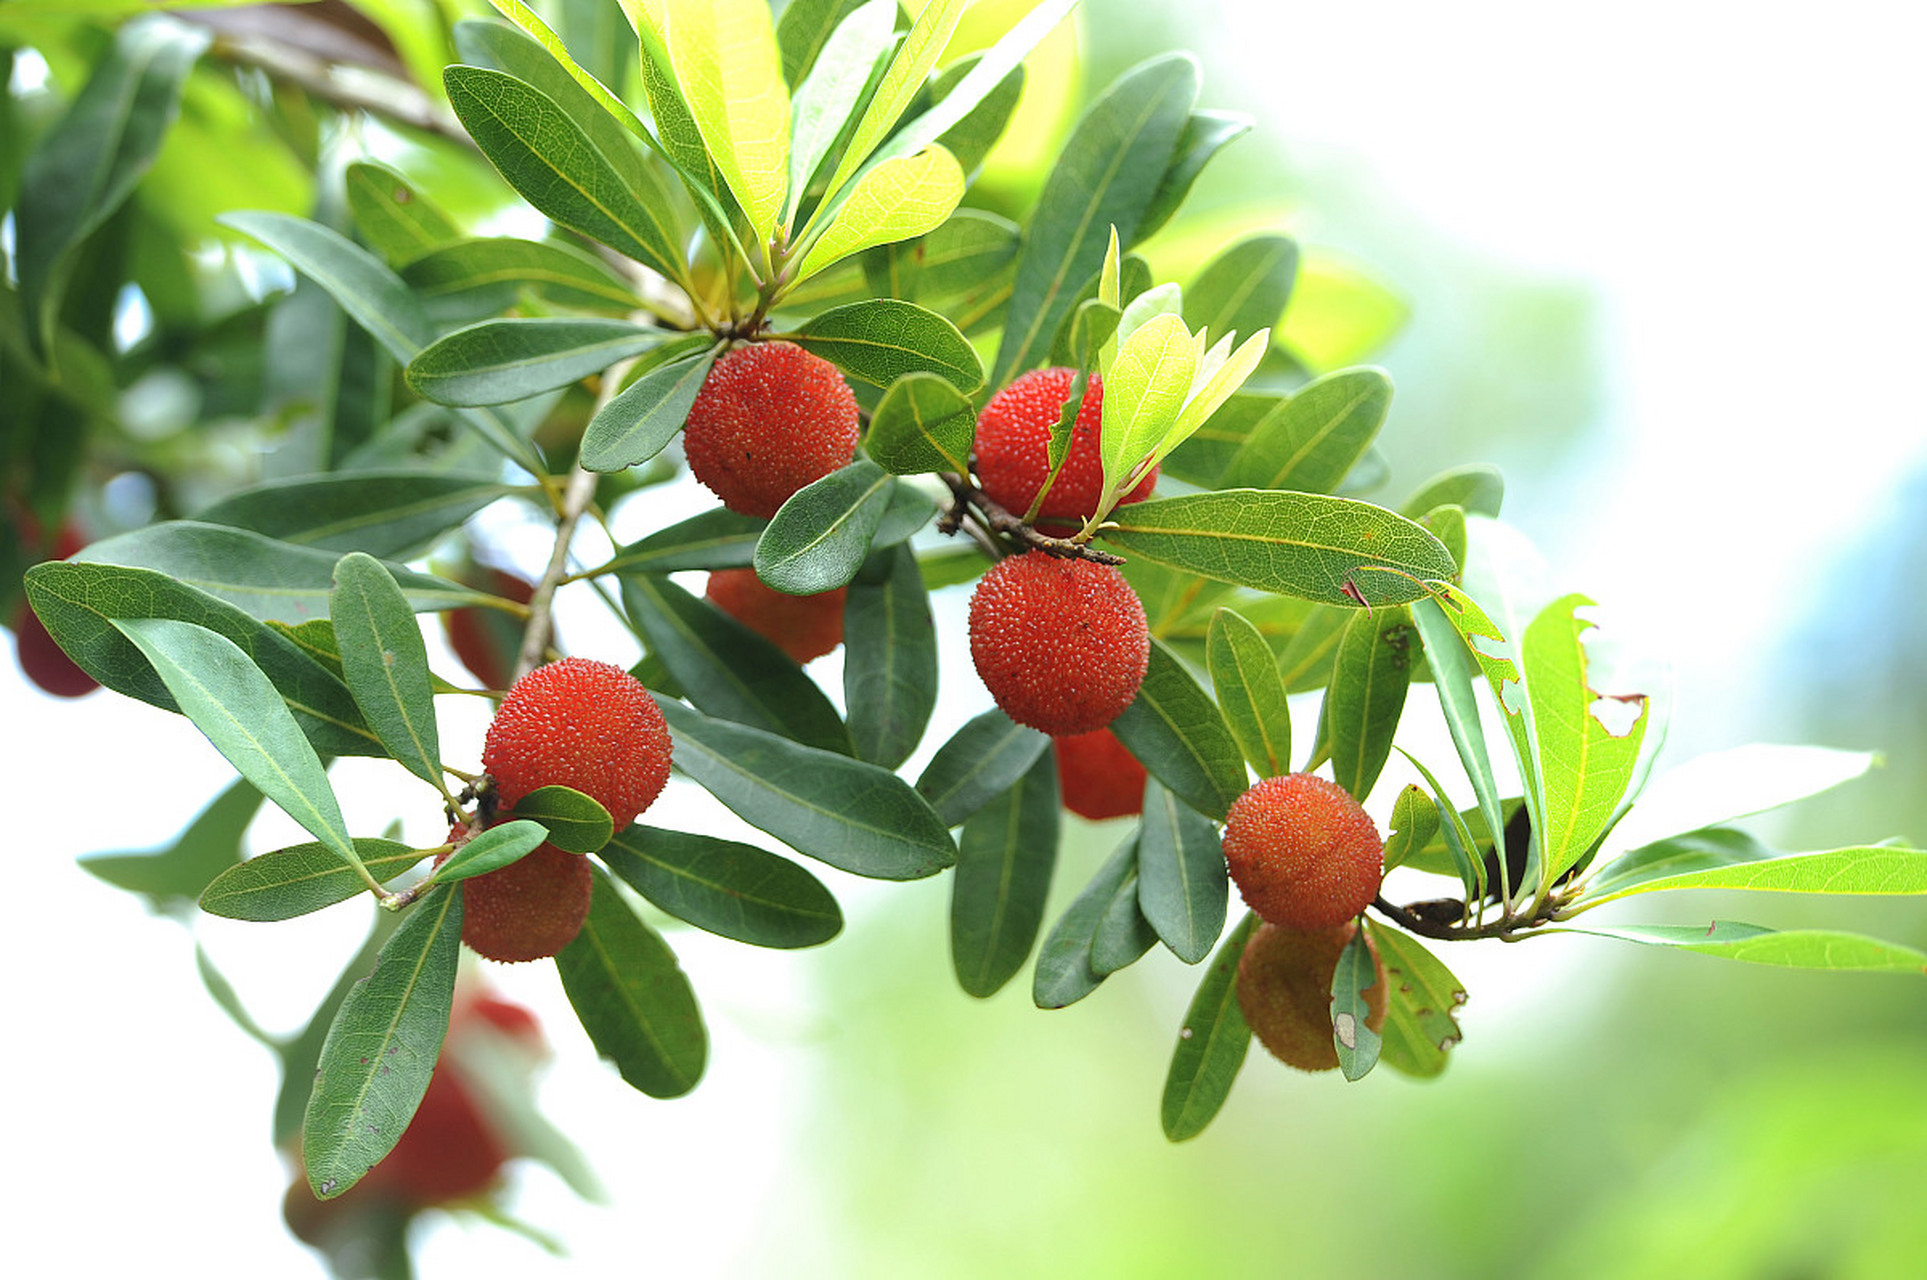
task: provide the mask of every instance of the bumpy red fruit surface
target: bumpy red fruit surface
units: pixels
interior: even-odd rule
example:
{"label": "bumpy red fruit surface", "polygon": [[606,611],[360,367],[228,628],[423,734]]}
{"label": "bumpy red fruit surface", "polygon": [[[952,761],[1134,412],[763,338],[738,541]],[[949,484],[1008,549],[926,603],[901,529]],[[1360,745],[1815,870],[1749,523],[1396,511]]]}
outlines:
{"label": "bumpy red fruit surface", "polygon": [[[1270,1053],[1286,1064],[1307,1071],[1327,1070],[1339,1066],[1332,1019],[1331,990],[1338,960],[1358,926],[1348,921],[1333,928],[1304,932],[1262,923],[1250,938],[1240,959],[1236,989],[1240,1006],[1253,1032]],[[1365,992],[1368,1014],[1365,1025],[1375,1032],[1383,1027],[1387,1009],[1387,986],[1382,965],[1372,947],[1376,979]]]}
{"label": "bumpy red fruit surface", "polygon": [[519,680],[504,698],[487,733],[482,759],[501,805],[509,808],[534,789],[551,785],[567,786],[591,796],[606,808],[619,832],[656,799],[669,774],[671,746],[665,721],[644,685],[618,667],[589,659],[567,658],[537,668]]}
{"label": "bumpy red fruit surface", "polygon": [[1264,920],[1291,930],[1329,929],[1357,915],[1375,898],[1383,873],[1383,842],[1373,821],[1343,787],[1313,774],[1266,778],[1234,801],[1227,815],[1222,845],[1232,877],[1247,904]]}
{"label": "bumpy red fruit surface", "polygon": [[587,858],[545,843],[509,866],[460,882],[464,898],[462,941],[473,951],[486,958],[509,964],[552,957],[574,940],[588,914],[593,890],[593,874]]}
{"label": "bumpy red fruit surface", "polygon": [[800,665],[833,651],[843,641],[843,613],[848,588],[807,595],[792,595],[775,590],[760,580],[752,567],[711,572],[705,594],[717,607],[778,646]]}
{"label": "bumpy red fruit surface", "polygon": [[772,517],[791,494],[851,462],[859,433],[858,408],[852,391],[835,366],[791,343],[766,341],[737,348],[716,361],[690,411],[684,429],[685,453],[693,474],[732,510],[762,518]]}
{"label": "bumpy red fruit surface", "polygon": [[1086,733],[1107,726],[1135,697],[1148,665],[1149,633],[1142,604],[1117,568],[1081,559],[1060,559],[1038,550],[1000,560],[977,584],[969,609],[970,649],[976,669],[997,703],[1015,721],[1055,736]]}
{"label": "bumpy red fruit surface", "polygon": [[1092,821],[1141,813],[1147,771],[1108,728],[1088,733],[1054,738],[1053,745],[1063,807]]}
{"label": "bumpy red fruit surface", "polygon": [[[1049,473],[1049,442],[1074,383],[1075,370],[1053,366],[1018,377],[990,400],[980,416],[974,445],[975,467],[984,494],[1015,515],[1026,514]],[[1104,489],[1100,448],[1102,379],[1091,376],[1073,427],[1070,446],[1064,464],[1038,512],[1039,522],[1080,521],[1094,512]],[[1136,502],[1148,496],[1157,481],[1156,467],[1121,501]]]}

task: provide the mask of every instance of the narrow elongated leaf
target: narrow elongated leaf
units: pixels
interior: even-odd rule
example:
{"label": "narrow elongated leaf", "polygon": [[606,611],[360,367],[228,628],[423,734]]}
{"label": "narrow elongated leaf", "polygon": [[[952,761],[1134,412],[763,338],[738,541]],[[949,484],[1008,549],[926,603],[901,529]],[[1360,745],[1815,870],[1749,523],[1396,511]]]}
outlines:
{"label": "narrow elongated leaf", "polygon": [[762,0],[665,0],[665,36],[675,77],[712,160],[747,217],[758,241],[767,241],[780,220],[788,186],[790,100],[784,84],[769,5]]}
{"label": "narrow elongated leaf", "polygon": [[788,499],[770,521],[758,541],[754,563],[759,578],[779,591],[800,595],[814,594],[849,585],[862,565],[889,504],[894,481],[888,473],[865,457],[804,487]]}
{"label": "narrow elongated leaf", "polygon": [[1380,1057],[1384,1064],[1404,1074],[1420,1078],[1436,1077],[1445,1070],[1449,1049],[1463,1037],[1454,1014],[1467,997],[1464,985],[1415,938],[1370,920],[1366,926],[1371,942],[1377,949],[1388,985],[1386,1018],[1381,1034]]}
{"label": "narrow elongated leaf", "polygon": [[894,774],[873,765],[799,744],[763,731],[707,717],[685,706],[657,697],[675,740],[675,765],[743,819],[806,855],[861,876],[900,880],[928,876],[955,862],[955,848],[947,831],[925,800]]}
{"label": "narrow elongated leaf", "polygon": [[1662,861],[1648,851],[1637,880],[1624,870],[1615,875],[1611,866],[1601,876],[1601,889],[1587,894],[1587,902],[1603,902],[1635,894],[1680,889],[1719,889],[1818,894],[1880,895],[1911,895],[1927,893],[1927,851],[1897,846],[1860,846],[1808,853],[1793,853],[1685,870],[1685,848],[1674,842],[1660,842],[1680,852]]}
{"label": "narrow elongated leaf", "polygon": [[432,878],[436,883],[448,883],[487,874],[513,864],[542,845],[548,837],[545,829],[537,823],[517,820],[499,824],[480,833],[449,855],[448,859],[435,869]]}
{"label": "narrow elongated leaf", "polygon": [[[1236,243],[1209,262],[1183,290],[1183,319],[1192,331],[1206,330],[1213,340],[1233,332],[1245,337],[1274,328],[1283,312],[1296,278],[1299,251],[1294,241],[1282,235],[1260,235]],[[1257,487],[1296,487],[1267,485]]]}
{"label": "narrow elongated leaf", "polygon": [[664,364],[645,374],[600,408],[584,433],[581,450],[582,465],[589,470],[615,472],[654,458],[682,427],[719,353],[713,346],[698,355]]}
{"label": "narrow elongated leaf", "polygon": [[1324,705],[1323,728],[1328,735],[1335,780],[1362,803],[1382,771],[1401,717],[1413,667],[1423,651],[1420,636],[1405,607],[1354,612],[1339,644]]}
{"label": "narrow elongated leaf", "polygon": [[611,870],[654,905],[688,923],[721,936],[759,946],[788,949],[819,945],[841,931],[843,916],[832,893],[804,867],[754,846],[707,836],[635,824],[617,835],[598,854]]}
{"label": "narrow elongated leaf", "polygon": [[1173,148],[1170,162],[1148,207],[1141,217],[1135,237],[1141,241],[1159,230],[1177,211],[1204,169],[1223,147],[1250,131],[1255,122],[1243,114],[1207,110],[1190,112]]}
{"label": "narrow elongated leaf", "polygon": [[[329,846],[316,842],[274,850],[232,865],[206,885],[199,897],[199,907],[210,914],[231,919],[260,922],[287,920],[329,907],[366,892],[367,885]],[[363,866],[378,882],[386,884],[423,860],[423,851],[392,840],[364,837],[353,840]]]}
{"label": "narrow elongated leaf", "polygon": [[828,183],[826,202],[842,189],[894,127],[929,74],[954,31],[968,0],[932,0],[919,14],[877,88]]}
{"label": "narrow elongated leaf", "polygon": [[1198,91],[1197,64],[1186,55],[1168,55],[1140,65],[1119,79],[1085,112],[1046,181],[1019,257],[1002,340],[990,382],[998,387],[1044,359],[1060,322],[1076,303],[1075,290],[1100,268],[1113,226],[1123,247],[1131,247],[1143,216],[1150,208]]}
{"label": "narrow elongated leaf", "polygon": [[937,643],[928,597],[913,553],[905,543],[880,557],[886,570],[875,583],[862,576],[850,587],[844,614],[844,687],[850,735],[858,757],[892,770],[901,765],[918,746],[935,707],[938,675]]}
{"label": "narrow elongated leaf", "polygon": [[918,372],[905,375],[891,385],[873,415],[864,448],[876,464],[897,475],[946,471],[965,475],[976,426],[976,412],[970,401],[946,379],[936,374]]}
{"label": "narrow elongated leaf", "polygon": [[1329,374],[1300,389],[1274,412],[1257,421],[1219,480],[1223,488],[1287,489],[1313,493],[1332,493],[1374,440],[1388,413],[1393,389],[1389,377],[1377,368],[1360,368]]}
{"label": "narrow elongated leaf", "polygon": [[[1026,69],[1020,64],[1011,68],[969,112],[944,131],[937,141],[953,154],[965,174],[976,171],[1004,134],[1021,99],[1026,79]],[[954,61],[931,81],[931,90],[936,110],[952,92],[963,86],[982,58],[974,55]]]}
{"label": "narrow elongated leaf", "polygon": [[1243,755],[1216,705],[1163,642],[1153,639],[1147,673],[1135,699],[1110,727],[1114,733],[1150,773],[1198,813],[1221,820],[1232,802],[1248,788]]}
{"label": "narrow elongated leaf", "polygon": [[739,567],[751,565],[755,548],[766,522],[718,507],[660,530],[619,551],[606,568],[620,574],[657,574],[683,570]]}
{"label": "narrow elongated leaf", "polygon": [[345,679],[365,719],[395,760],[446,795],[440,763],[438,734],[425,644],[416,617],[392,576],[381,562],[361,552],[350,552],[337,563],[329,610]]}
{"label": "narrow elongated leaf", "polygon": [[1220,608],[1213,613],[1206,639],[1207,662],[1220,709],[1244,756],[1261,778],[1281,775],[1291,772],[1291,728],[1286,688],[1279,671],[1277,658],[1257,627],[1231,608]]}
{"label": "narrow elongated leaf", "polygon": [[625,607],[651,650],[690,700],[703,712],[847,756],[852,749],[849,733],[829,698],[774,643],[664,577],[633,575],[623,578],[621,591]]}
{"label": "narrow elongated leaf", "polygon": [[806,77],[813,71],[817,59],[835,31],[848,15],[860,7],[862,0],[795,0],[782,8],[776,27],[776,37],[780,53],[782,74],[785,82],[800,93]]}
{"label": "narrow elongated leaf", "polygon": [[1049,745],[1049,738],[1036,730],[1015,724],[1001,710],[992,708],[967,722],[936,752],[916,783],[916,790],[926,798],[946,828],[959,825],[1001,793],[1016,785]]}
{"label": "narrow elongated leaf", "polygon": [[351,867],[361,865],[322,764],[272,684],[237,646],[220,634],[188,622],[151,618],[114,620],[114,625],[145,655],[181,709],[240,774]]}
{"label": "narrow elongated leaf", "polygon": [[1127,839],[1096,873],[1049,931],[1039,952],[1034,971],[1033,998],[1039,1008],[1064,1008],[1084,998],[1098,987],[1104,979],[1092,967],[1092,947],[1095,934],[1127,878],[1135,872],[1136,839]]}
{"label": "narrow elongated leaf", "polygon": [[549,785],[535,789],[516,801],[512,811],[515,818],[533,821],[547,830],[546,840],[566,852],[577,854],[597,853],[609,840],[614,832],[611,816],[601,803],[579,791],[563,785]]}
{"label": "narrow elongated leaf", "polygon": [[1826,930],[1774,930],[1735,921],[1713,921],[1708,926],[1638,925],[1611,927],[1559,927],[1556,931],[1583,933],[1651,945],[1665,946],[1739,961],[1784,967],[1855,971],[1927,973],[1927,952],[1856,934]]}
{"label": "narrow elongated leaf", "polygon": [[533,295],[548,303],[571,308],[629,313],[641,305],[633,289],[603,263],[585,252],[554,242],[498,237],[463,240],[426,253],[401,269],[402,278],[418,294],[432,318],[457,323],[493,316],[517,304],[526,295]]}
{"label": "narrow elongated leaf", "polygon": [[626,1083],[655,1098],[674,1098],[694,1088],[707,1063],[707,1035],[691,985],[664,940],[635,914],[603,872],[596,871],[590,910],[579,935],[555,957],[565,992],[600,1055],[614,1063]]}
{"label": "narrow elongated leaf", "polygon": [[1382,1043],[1380,1034],[1368,1026],[1369,1010],[1366,991],[1378,981],[1377,965],[1364,932],[1356,930],[1339,956],[1331,987],[1332,1001],[1333,1038],[1342,1073],[1349,1082],[1361,1079],[1378,1063]]}
{"label": "narrow elongated leaf", "polygon": [[1418,629],[1440,708],[1463,767],[1473,787],[1487,831],[1503,830],[1498,788],[1487,747],[1474,688],[1474,658],[1435,600],[1422,600],[1411,606],[1412,621]]}
{"label": "narrow elongated leaf", "polygon": [[1386,840],[1384,850],[1384,865],[1387,872],[1412,860],[1425,850],[1439,833],[1441,819],[1435,804],[1420,786],[1412,784],[1402,789],[1395,801],[1391,821],[1392,834]]}
{"label": "narrow elongated leaf", "polygon": [[1167,947],[1185,963],[1196,964],[1209,955],[1224,927],[1228,905],[1228,876],[1216,826],[1151,778],[1146,786],[1138,856],[1138,892],[1140,909]]}
{"label": "narrow elongated leaf", "polygon": [[1145,916],[1141,904],[1139,890],[1140,875],[1134,862],[1126,873],[1100,920],[1091,940],[1090,971],[1100,980],[1137,962],[1159,941],[1157,930]]}
{"label": "narrow elongated leaf", "polygon": [[438,1059],[452,1005],[462,922],[461,893],[444,889],[417,905],[381,950],[373,972],[350,988],[331,1024],[321,1050],[302,1128],[302,1151],[310,1188],[322,1200],[338,1196],[354,1185],[394,1147],[420,1103]]}
{"label": "narrow elongated leaf", "polygon": [[1184,1018],[1164,1086],[1161,1105],[1161,1122],[1168,1141],[1183,1142],[1202,1133],[1223,1106],[1248,1050],[1251,1034],[1236,994],[1237,967],[1247,941],[1256,926],[1256,917],[1247,913],[1222,944],[1206,970]]}
{"label": "narrow elongated leaf", "polygon": [[1447,550],[1424,528],[1379,507],[1349,499],[1314,494],[1238,489],[1130,503],[1114,512],[1105,536],[1126,552],[1172,568],[1239,585],[1334,605],[1397,605],[1424,596],[1423,580],[1448,578],[1458,569]]}
{"label": "narrow elongated leaf", "polygon": [[915,304],[892,298],[875,298],[826,310],[786,337],[796,344],[834,364],[851,378],[884,389],[906,374],[922,371],[939,374],[967,395],[983,383],[983,368],[974,348],[947,318]]}
{"label": "narrow elongated leaf", "polygon": [[796,278],[803,279],[868,248],[921,236],[941,225],[956,207],[964,192],[964,175],[954,156],[941,145],[933,145],[914,155],[892,159],[871,169],[856,185],[825,232],[805,256]]}
{"label": "narrow elongated leaf", "polygon": [[1455,505],[1468,512],[1490,517],[1498,516],[1504,493],[1504,480],[1498,469],[1488,464],[1472,464],[1443,472],[1429,480],[1416,491],[1401,510],[1415,520],[1438,506]]}
{"label": "narrow elongated leaf", "polygon": [[411,469],[387,469],[267,481],[230,494],[193,515],[197,522],[243,528],[283,542],[341,553],[359,551],[375,557],[402,557],[425,546],[492,502],[517,490],[496,480],[461,474],[439,474]]}
{"label": "narrow elongated leaf", "polygon": [[1105,389],[1100,447],[1106,491],[1125,492],[1128,476],[1155,451],[1178,418],[1197,371],[1198,350],[1180,315],[1168,313],[1156,314],[1127,333],[1132,318],[1127,314],[1117,328],[1119,346],[1115,357],[1103,372]]}
{"label": "narrow elongated leaf", "polygon": [[418,300],[397,275],[373,256],[328,227],[293,216],[268,212],[236,212],[223,215],[219,221],[265,244],[290,262],[296,270],[318,282],[397,362],[405,364],[433,338],[431,326]]}
{"label": "narrow elongated leaf", "polygon": [[936,299],[973,291],[1000,274],[1015,261],[1020,245],[1019,228],[1009,220],[981,210],[960,208],[940,227],[923,237],[916,246],[920,259],[917,293],[922,297]]}
{"label": "narrow elongated leaf", "polygon": [[668,332],[619,320],[584,318],[534,318],[485,321],[454,332],[423,350],[408,366],[408,382],[422,397],[444,404],[469,407],[503,404],[526,399],[602,372],[618,360],[644,352],[669,337]]}
{"label": "narrow elongated leaf", "polygon": [[25,577],[26,593],[38,617],[80,667],[109,689],[173,712],[180,706],[140,651],[114,625],[114,619],[153,617],[177,619],[209,628],[236,644],[267,677],[317,752],[333,755],[383,755],[386,751],[365,723],[345,684],[285,637],[231,605],[158,571],[74,562],[49,562],[33,567]]}
{"label": "narrow elongated leaf", "polygon": [[[221,873],[238,865],[242,856],[242,840],[262,801],[261,793],[243,779],[238,779],[211,801],[168,848],[146,853],[102,853],[81,856],[78,864],[91,874],[116,887],[145,896],[154,912],[167,912],[193,907],[204,891]],[[325,854],[330,868],[341,870],[338,858]]]}
{"label": "narrow elongated leaf", "polygon": [[393,170],[374,163],[356,162],[349,165],[344,175],[347,198],[358,232],[391,265],[398,268],[462,239],[462,231],[444,212]]}
{"label": "narrow elongated leaf", "polygon": [[[296,623],[327,616],[336,555],[324,550],[284,543],[241,529],[186,521],[167,521],[89,544],[76,560],[154,570],[240,607],[255,618]],[[483,602],[486,596],[441,578],[391,566],[389,570],[416,611],[439,610]]]}
{"label": "narrow elongated leaf", "polygon": [[1038,937],[1056,858],[1060,827],[1059,791],[1054,762],[1041,755],[1016,783],[965,822],[961,835],[951,901],[951,953],[959,983],[968,994],[987,999],[1022,968]]}
{"label": "narrow elongated leaf", "polygon": [[[806,80],[788,79],[797,88],[794,94],[786,215],[792,215],[810,180],[853,114],[881,59],[893,47],[896,12],[894,0],[873,0],[846,8],[832,30],[824,30],[819,44],[812,36],[813,48],[793,50],[785,41],[783,26],[791,21],[787,9],[777,29],[786,65],[807,53],[812,65]],[[806,10],[817,10],[823,6],[803,5]],[[812,12],[798,22],[819,16]]]}
{"label": "narrow elongated leaf", "polygon": [[1582,636],[1593,624],[1576,617],[1576,610],[1593,602],[1575,593],[1548,605],[1525,631],[1522,656],[1545,795],[1543,824],[1534,824],[1543,863],[1542,882],[1548,883],[1579,861],[1606,826],[1629,785],[1647,724],[1649,701],[1644,694],[1615,696],[1612,701],[1633,703],[1639,710],[1630,726],[1616,733],[1600,720],[1596,706],[1605,696],[1591,688]]}

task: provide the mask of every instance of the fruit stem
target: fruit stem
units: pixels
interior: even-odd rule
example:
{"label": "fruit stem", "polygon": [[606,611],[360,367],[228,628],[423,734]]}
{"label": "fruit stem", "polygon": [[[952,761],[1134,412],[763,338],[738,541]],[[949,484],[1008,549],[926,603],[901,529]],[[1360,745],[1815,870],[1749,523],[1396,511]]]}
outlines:
{"label": "fruit stem", "polygon": [[990,498],[964,478],[953,473],[943,473],[942,478],[953,494],[953,503],[940,519],[939,529],[952,534],[962,527],[966,513],[974,510],[986,528],[1015,539],[1026,549],[1041,550],[1059,558],[1084,559],[1107,565],[1125,564],[1123,557],[1097,549],[1075,539],[1053,537],[1041,532]]}
{"label": "fruit stem", "polygon": [[1393,904],[1380,894],[1371,905],[1381,914],[1414,935],[1441,941],[1460,941],[1495,938],[1505,941],[1517,941],[1558,919],[1557,907],[1523,916],[1505,912],[1496,920],[1468,925],[1462,923],[1467,917],[1466,904],[1456,899],[1429,900],[1403,907]]}

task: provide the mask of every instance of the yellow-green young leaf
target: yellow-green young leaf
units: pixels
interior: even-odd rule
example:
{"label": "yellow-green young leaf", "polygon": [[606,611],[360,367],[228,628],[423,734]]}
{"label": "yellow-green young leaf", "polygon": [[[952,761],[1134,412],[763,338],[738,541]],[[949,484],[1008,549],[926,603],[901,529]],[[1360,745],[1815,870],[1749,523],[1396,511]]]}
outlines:
{"label": "yellow-green young leaf", "polygon": [[1553,931],[1581,933],[1651,945],[1667,946],[1740,961],[1784,967],[1839,970],[1919,973],[1927,972],[1927,952],[1861,935],[1828,930],[1774,930],[1736,921],[1713,921],[1706,926],[1640,925],[1589,928],[1563,927]]}
{"label": "yellow-green young leaf", "polygon": [[[1729,864],[1692,867],[1689,854],[1709,843],[1689,836],[1638,851],[1623,861],[1630,863],[1641,854],[1654,860],[1630,873],[1614,875],[1618,862],[1601,874],[1603,892],[1587,894],[1587,903],[1599,903],[1634,894],[1695,888],[1842,895],[1927,895],[1927,851],[1897,846],[1862,846],[1807,853],[1792,853]],[[1665,861],[1653,855],[1673,847],[1690,851]]]}
{"label": "yellow-green young leaf", "polygon": [[790,109],[769,8],[762,0],[666,0],[667,44],[676,79],[708,150],[748,218],[759,240],[768,238],[777,225],[787,192]]}
{"label": "yellow-green young leaf", "polygon": [[799,200],[826,155],[853,114],[880,61],[894,44],[895,0],[870,0],[843,17],[817,50],[795,51],[785,42],[786,26],[796,5],[787,8],[777,34],[787,65],[793,57],[807,51],[815,64],[792,95],[792,128],[789,183],[784,222],[789,227]]}
{"label": "yellow-green young leaf", "polygon": [[1163,313],[1150,318],[1122,341],[1105,377],[1100,444],[1106,492],[1113,495],[1127,491],[1127,479],[1142,460],[1156,448],[1178,416],[1191,385],[1197,359],[1196,345],[1178,315]]}
{"label": "yellow-green young leaf", "polygon": [[1270,331],[1261,331],[1248,339],[1231,354],[1187,403],[1153,455],[1153,462],[1158,462],[1197,431],[1211,415],[1236,391],[1256,369],[1268,349]]}
{"label": "yellow-green young leaf", "polygon": [[797,278],[803,279],[853,254],[875,246],[923,235],[941,225],[961,200],[965,177],[948,150],[936,144],[912,156],[888,160],[865,175],[839,210],[833,222],[805,257]]}
{"label": "yellow-green young leaf", "polygon": [[1384,844],[1384,866],[1387,871],[1411,861],[1416,854],[1425,849],[1440,831],[1440,817],[1436,805],[1421,787],[1413,783],[1402,790],[1395,801],[1390,825],[1392,832]]}
{"label": "yellow-green young leaf", "polygon": [[[954,31],[968,0],[932,0],[923,9],[879,85],[829,183],[825,197],[826,205],[855,173],[894,126],[928,76]],[[761,0],[740,0],[745,4]]]}

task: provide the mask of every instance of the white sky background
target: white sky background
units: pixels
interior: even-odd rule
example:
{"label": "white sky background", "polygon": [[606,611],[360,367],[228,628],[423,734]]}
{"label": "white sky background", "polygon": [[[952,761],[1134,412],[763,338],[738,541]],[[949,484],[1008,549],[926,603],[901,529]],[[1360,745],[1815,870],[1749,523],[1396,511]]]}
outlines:
{"label": "white sky background", "polygon": [[[1561,473],[1513,485],[1508,508],[1550,555],[1558,584],[1587,590],[1643,635],[1665,635],[1681,666],[1682,735],[1705,748],[1740,740],[1751,655],[1816,599],[1853,588],[1832,562],[1927,455],[1927,425],[1917,384],[1927,252],[1922,246],[1920,20],[1911,5],[1339,3],[1214,5],[1198,34],[1208,80],[1304,163],[1377,187],[1384,201],[1501,261],[1596,288],[1603,302],[1606,434]],[[40,697],[20,680],[0,658],[0,708],[11,794],[14,1004],[5,1075],[15,1103],[0,1191],[19,1257],[72,1258],[88,1274],[147,1274],[218,1221],[194,1248],[193,1273],[207,1278],[321,1274],[279,1228],[280,1169],[265,1140],[275,1081],[267,1060],[200,994],[185,933],[75,869],[78,852],[150,847],[169,838],[232,773],[184,721],[103,693],[73,704]],[[749,1224],[778,1214],[770,1189],[809,1179],[787,1122],[811,1084],[781,1046],[808,1040],[820,1015],[783,975],[808,959],[763,956],[741,977],[685,933],[676,945],[701,960],[713,1038],[711,1074],[687,1101],[633,1105],[562,1011],[547,966],[495,971],[499,985],[543,1009],[559,1055],[544,1104],[583,1144],[616,1195],[616,1211],[579,1206],[545,1174],[529,1175],[520,1212],[569,1243],[567,1264],[488,1227],[458,1228],[432,1238],[423,1275],[720,1275]],[[357,941],[358,920],[274,927],[275,941],[218,923],[202,932],[249,999],[266,999],[258,965],[289,965],[284,1009],[262,1010],[282,1030],[317,1000]],[[378,830],[392,802],[362,791],[348,803]],[[1414,296],[1415,309],[1445,310],[1451,298]]]}

